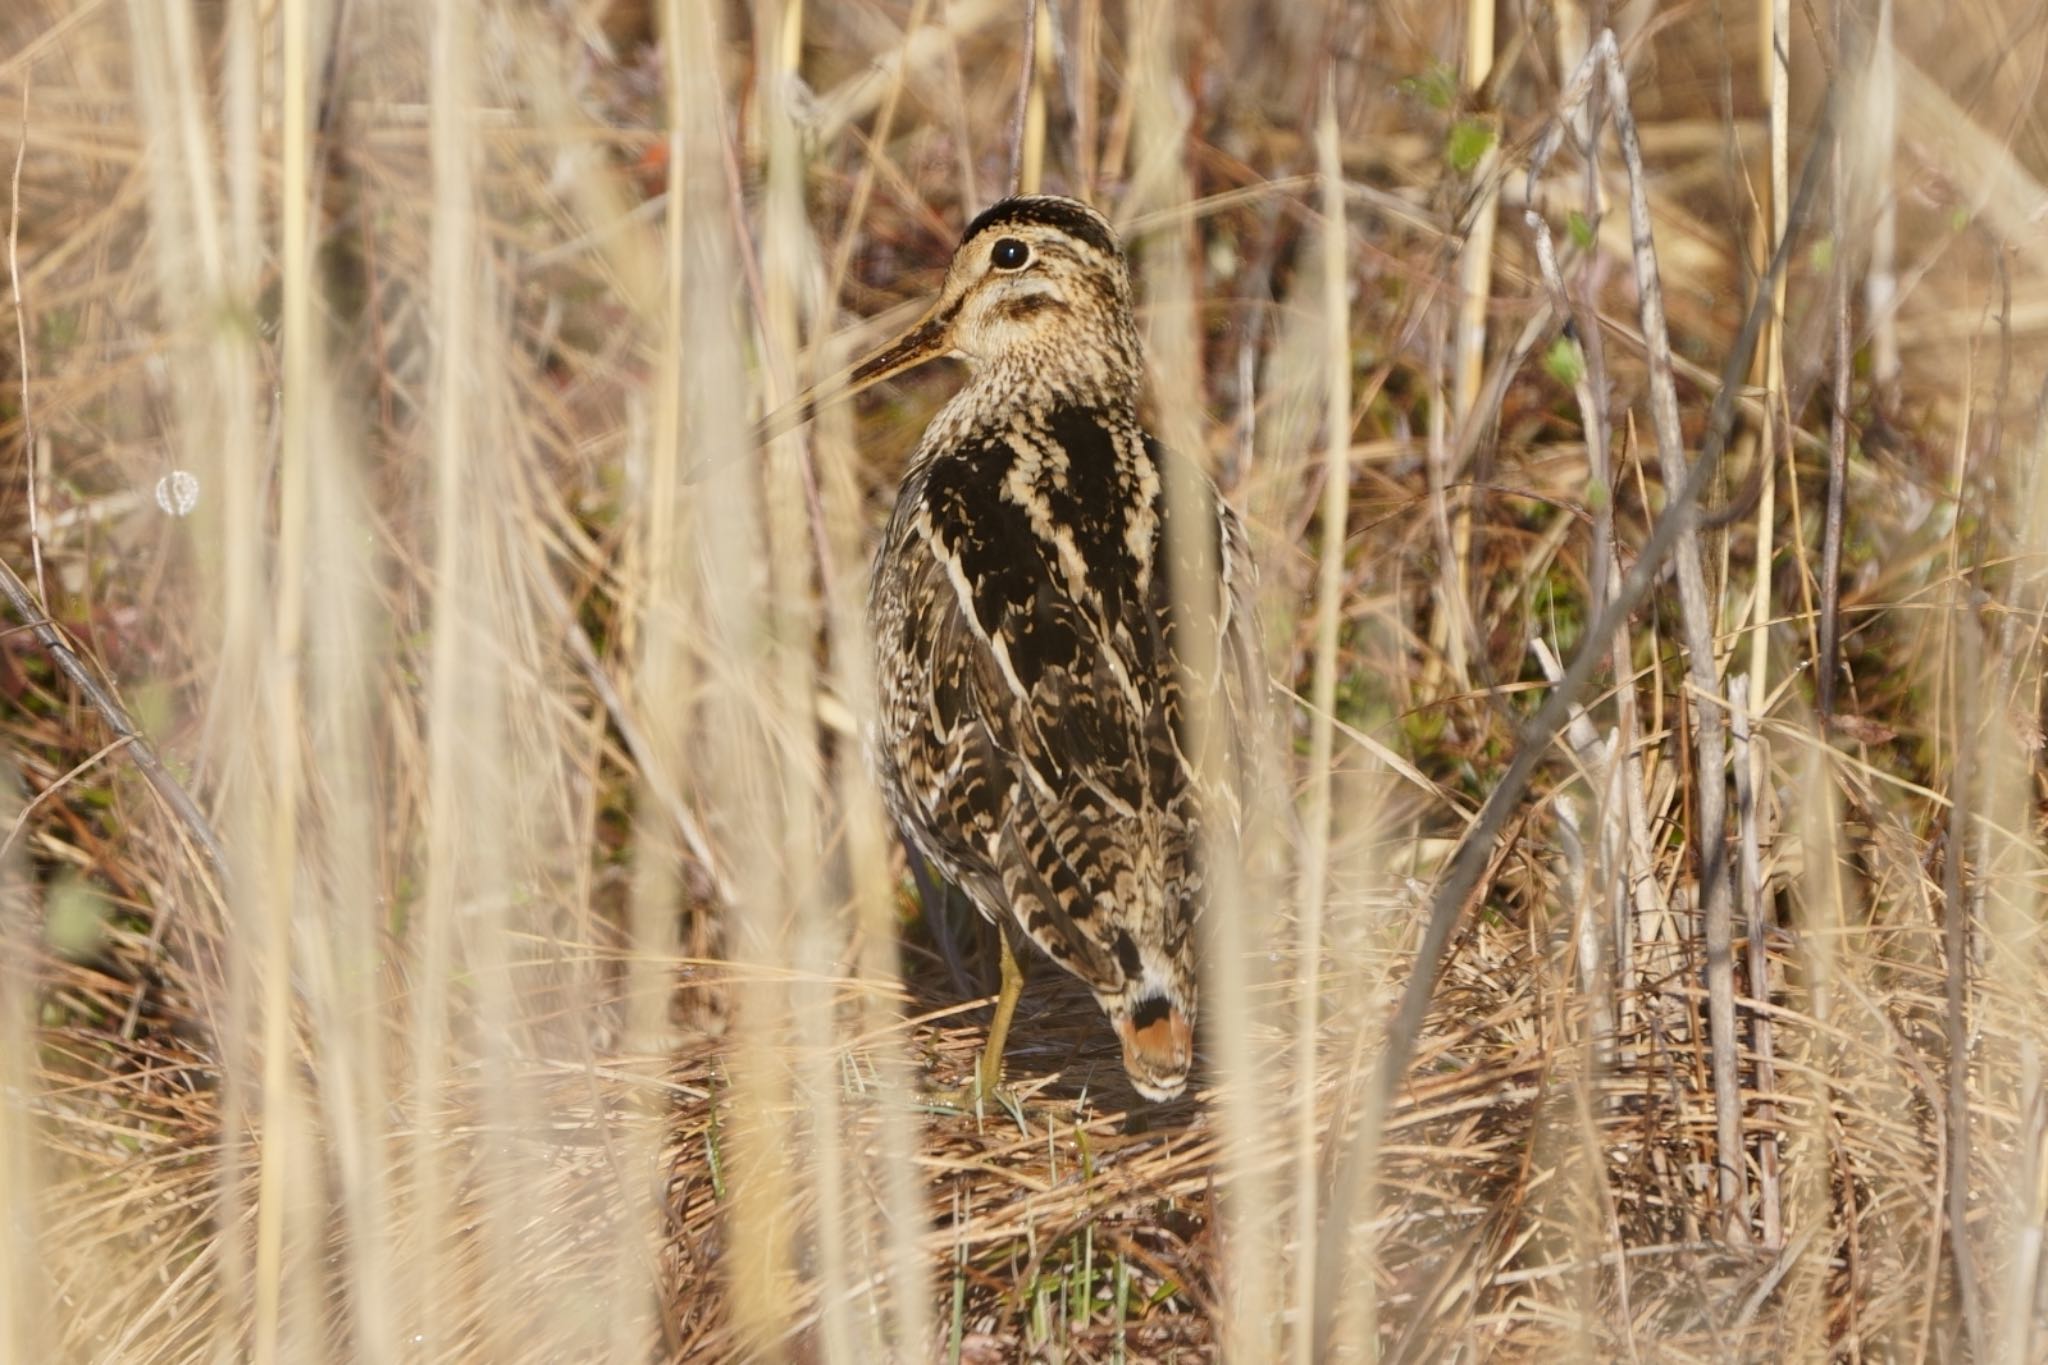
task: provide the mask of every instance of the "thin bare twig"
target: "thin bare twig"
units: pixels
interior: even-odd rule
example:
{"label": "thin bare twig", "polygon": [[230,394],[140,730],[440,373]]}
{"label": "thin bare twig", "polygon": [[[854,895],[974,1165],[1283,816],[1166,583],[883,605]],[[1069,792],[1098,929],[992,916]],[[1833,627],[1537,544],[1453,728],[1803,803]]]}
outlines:
{"label": "thin bare twig", "polygon": [[1076,196],[1093,203],[1096,177],[1099,83],[1098,69],[1101,20],[1101,0],[1081,0],[1071,52],[1076,54],[1073,67],[1075,160],[1074,165],[1074,183]]}
{"label": "thin bare twig", "polygon": [[32,631],[57,666],[116,735],[126,741],[128,754],[201,852],[219,885],[224,889],[229,881],[226,854],[206,815],[174,775],[170,773],[127,712],[68,643],[12,566],[0,561],[0,588],[19,617]]}
{"label": "thin bare twig", "polygon": [[84,773],[98,764],[113,750],[131,742],[127,736],[118,736],[102,746],[56,779],[21,806],[4,839],[0,839],[0,861],[4,861],[27,826],[29,819],[35,810],[54,797]]}
{"label": "thin bare twig", "polygon": [[[1634,687],[1618,687],[1617,724],[1610,746],[1609,809],[1620,808],[1622,820],[1604,820],[1601,831],[1602,859],[1620,875],[1610,873],[1615,1037],[1627,1035],[1635,1006],[1637,920],[1656,902],[1656,880],[1650,846],[1652,824],[1645,799],[1645,764],[1637,732]],[[1601,254],[1592,251],[1579,275],[1577,295],[1568,294],[1560,277],[1545,276],[1554,294],[1575,320],[1584,362],[1578,395],[1586,427],[1593,549],[1588,598],[1597,605],[1611,600],[1622,571],[1615,533],[1616,472],[1611,459],[1612,422],[1608,407],[1612,400],[1598,300]],[[1600,222],[1604,204],[1597,138],[1590,135],[1603,119],[1601,89],[1595,84],[1573,126],[1583,141],[1585,218],[1590,226]],[[1609,667],[1621,678],[1631,656],[1627,630],[1617,627]],[[1539,261],[1549,259],[1552,276],[1559,273],[1546,235],[1538,237]],[[1589,46],[1582,37],[1577,49],[1580,62]]]}
{"label": "thin bare twig", "polygon": [[[1697,518],[1697,501],[1718,468],[1736,408],[1737,391],[1770,309],[1770,285],[1787,264],[1795,234],[1788,231],[1772,258],[1726,360],[1698,458],[1684,480],[1672,488],[1665,506],[1640,554],[1576,651],[1563,679],[1519,735],[1516,753],[1457,847],[1433,897],[1413,968],[1394,1016],[1384,1032],[1371,1086],[1363,1098],[1366,1113],[1384,1115],[1397,1082],[1405,1073],[1432,996],[1441,959],[1492,857],[1493,847],[1526,790],[1537,765],[1606,654],[1615,632],[1647,595],[1682,534]],[[1376,1158],[1381,1134],[1377,1122],[1360,1124],[1333,1180],[1317,1259],[1314,1332],[1318,1358],[1326,1357],[1335,1325],[1345,1262],[1345,1239],[1326,1230],[1347,1227]],[[1818,181],[1819,156],[1811,156],[1788,220],[1800,222]],[[1819,141],[1824,141],[1835,121],[1832,98],[1821,109]],[[1603,32],[1595,50],[1614,51],[1613,33]]]}
{"label": "thin bare twig", "polygon": [[1871,340],[1871,381],[1882,403],[1895,402],[1901,367],[1896,301],[1899,297],[1897,261],[1898,211],[1892,168],[1897,143],[1899,102],[1897,53],[1894,48],[1894,0],[1877,0],[1862,107],[1874,153],[1871,159],[1874,205],[1869,259],[1864,274],[1864,294]]}
{"label": "thin bare twig", "polygon": [[1970,960],[1969,911],[1964,895],[1962,866],[1972,818],[1972,779],[1978,743],[1977,675],[1982,665],[1983,641],[1967,602],[1968,586],[1961,586],[1955,606],[1959,667],[1955,690],[1955,731],[1946,854],[1943,871],[1944,991],[1944,1028],[1946,1048],[1947,1234],[1972,1359],[1982,1359],[1986,1340],[1978,1282],[1968,1232],[1970,1141],[1969,1112],[1968,977]]}
{"label": "thin bare twig", "polygon": [[1751,676],[1739,675],[1729,679],[1729,697],[1737,807],[1739,880],[1745,922],[1749,995],[1757,1004],[1752,1008],[1750,1033],[1755,1069],[1754,1088],[1758,1096],[1757,1109],[1759,1190],[1759,1229],[1764,1247],[1775,1250],[1782,1245],[1783,1231],[1775,1093],[1774,1039],[1769,1011],[1761,1007],[1769,1000],[1768,934],[1770,914],[1762,870],[1761,813],[1758,808],[1756,755],[1752,743]]}
{"label": "thin bare twig", "polygon": [[[1612,963],[1602,951],[1603,937],[1592,909],[1594,893],[1588,884],[1580,822],[1574,803],[1560,795],[1558,803],[1560,834],[1565,839],[1569,882],[1561,901],[1574,909],[1578,987],[1588,1000],[1594,1057],[1603,1062],[1611,1059],[1615,1029]],[[1619,732],[1612,730],[1604,741],[1582,707],[1574,704],[1564,733],[1593,788],[1593,775],[1600,770],[1614,771],[1612,761],[1626,760],[1619,752]],[[1547,642],[1539,636],[1532,638],[1529,645],[1545,675],[1554,684],[1562,679],[1564,669]],[[1612,820],[1600,822],[1603,833],[1616,825]]]}
{"label": "thin bare twig", "polygon": [[1027,150],[1030,128],[1030,111],[1034,93],[1038,88],[1036,65],[1036,46],[1039,0],[1027,0],[1025,17],[1020,84],[1011,132],[1011,161],[1008,183],[1011,194],[1036,193],[1036,177]]}
{"label": "thin bare twig", "polygon": [[48,601],[43,565],[36,452],[37,437],[30,399],[30,354],[26,332],[25,305],[19,274],[19,237],[22,175],[29,132],[30,95],[33,63],[23,65],[22,131],[12,172],[8,250],[8,265],[17,329],[22,425],[21,446],[26,477],[31,556],[37,601]]}
{"label": "thin bare twig", "polygon": [[[1608,745],[1600,745],[1591,722],[1576,709],[1567,735],[1587,769],[1608,768],[1611,777],[1619,777],[1627,764],[1636,780],[1607,781],[1607,791],[1623,809],[1624,819],[1600,821],[1599,847],[1603,863],[1628,874],[1613,881],[1614,974],[1601,972],[1595,955],[1600,935],[1592,933],[1581,946],[1581,984],[1592,999],[1596,1056],[1611,1061],[1618,1022],[1619,993],[1610,988],[1619,975],[1629,922],[1628,911],[1645,864],[1627,831],[1648,828],[1639,775],[1641,759],[1617,727]],[[1589,271],[1582,272],[1585,294],[1575,302],[1568,294],[1550,235],[1539,232],[1536,243],[1540,276],[1551,293],[1555,310],[1573,318],[1585,360],[1573,381],[1586,435],[1588,470],[1589,501],[1593,502],[1593,568],[1589,577],[1590,601],[1604,602],[1619,570],[1614,538],[1613,501],[1607,455],[1609,425],[1605,408],[1607,389],[1600,326]],[[1563,677],[1563,667],[1540,638],[1532,643],[1546,676],[1555,684]],[[1610,666],[1619,675],[1628,658],[1626,638],[1617,636]],[[1589,204],[1589,222],[1597,210],[1597,202]]]}
{"label": "thin bare twig", "polygon": [[[1820,719],[1824,726],[1834,718],[1840,638],[1839,583],[1846,490],[1846,454],[1851,355],[1848,314],[1850,281],[1845,237],[1848,215],[1847,159],[1842,134],[1838,129],[1831,148],[1832,165],[1830,218],[1833,255],[1831,292],[1833,360],[1832,410],[1829,423],[1828,470],[1824,508],[1817,690]],[[1833,16],[1837,79],[1844,70],[1842,0],[1836,0]]]}

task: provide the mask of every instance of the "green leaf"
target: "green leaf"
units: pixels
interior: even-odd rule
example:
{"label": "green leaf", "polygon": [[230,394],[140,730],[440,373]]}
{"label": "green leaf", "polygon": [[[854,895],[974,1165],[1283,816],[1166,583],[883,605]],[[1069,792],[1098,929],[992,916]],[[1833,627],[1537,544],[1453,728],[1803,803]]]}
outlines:
{"label": "green leaf", "polygon": [[1570,238],[1574,245],[1583,250],[1592,248],[1595,238],[1594,228],[1590,219],[1582,212],[1574,210],[1567,215],[1567,227]]}
{"label": "green leaf", "polygon": [[1457,91],[1456,74],[1448,64],[1436,63],[1420,75],[1402,79],[1397,85],[1402,93],[1423,102],[1440,111],[1447,111],[1453,106]]}
{"label": "green leaf", "polygon": [[1576,386],[1585,373],[1585,362],[1583,354],[1576,340],[1568,336],[1560,335],[1552,342],[1545,355],[1543,365],[1547,373],[1566,386]]}
{"label": "green leaf", "polygon": [[1468,117],[1457,120],[1451,128],[1446,153],[1449,163],[1454,170],[1462,174],[1471,172],[1477,166],[1494,143],[1494,129],[1488,121],[1478,118]]}

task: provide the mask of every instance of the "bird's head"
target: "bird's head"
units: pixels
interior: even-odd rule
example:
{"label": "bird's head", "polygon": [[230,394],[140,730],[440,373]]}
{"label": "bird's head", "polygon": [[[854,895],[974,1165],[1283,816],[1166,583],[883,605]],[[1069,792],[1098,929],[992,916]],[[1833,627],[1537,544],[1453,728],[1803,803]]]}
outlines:
{"label": "bird's head", "polygon": [[962,237],[936,302],[918,322],[849,371],[814,386],[761,421],[755,443],[765,443],[810,420],[819,406],[843,399],[940,356],[956,356],[968,362],[992,391],[1046,401],[1109,405],[1135,402],[1143,374],[1129,268],[1113,227],[1100,213],[1077,200],[1056,196],[1019,196],[998,202],[975,219]]}
{"label": "bird's head", "polygon": [[1140,368],[1129,269],[1113,228],[1102,215],[1079,201],[1055,196],[1025,196],[1003,200],[980,215],[962,236],[938,299],[922,320],[853,370],[849,387],[861,389],[941,355],[956,355],[978,369],[999,367],[1079,398],[1124,397],[1135,393]]}

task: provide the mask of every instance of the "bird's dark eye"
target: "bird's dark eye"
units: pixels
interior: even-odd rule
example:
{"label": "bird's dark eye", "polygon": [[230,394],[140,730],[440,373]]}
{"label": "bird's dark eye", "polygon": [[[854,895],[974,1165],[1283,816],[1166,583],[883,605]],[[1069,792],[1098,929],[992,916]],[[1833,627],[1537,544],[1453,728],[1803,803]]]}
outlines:
{"label": "bird's dark eye", "polygon": [[991,251],[991,263],[999,269],[1016,270],[1027,264],[1031,254],[1028,245],[1020,239],[1006,237],[997,241]]}

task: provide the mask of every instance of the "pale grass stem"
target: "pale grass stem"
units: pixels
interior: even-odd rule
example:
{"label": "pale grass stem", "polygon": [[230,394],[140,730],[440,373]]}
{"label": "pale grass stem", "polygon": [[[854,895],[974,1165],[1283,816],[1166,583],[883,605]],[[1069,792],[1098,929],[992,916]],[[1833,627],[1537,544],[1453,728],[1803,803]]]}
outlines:
{"label": "pale grass stem", "polygon": [[287,1262],[287,1204],[294,1178],[289,1159],[299,1149],[303,1110],[292,1061],[292,910],[299,884],[298,808],[301,797],[302,682],[299,671],[303,640],[313,423],[321,377],[314,323],[314,272],[312,259],[311,24],[307,0],[283,0],[279,11],[282,64],[279,160],[282,164],[279,250],[281,281],[282,431],[278,462],[278,531],[269,643],[260,668],[267,705],[264,747],[268,805],[261,874],[235,887],[242,921],[254,930],[251,974],[261,998],[260,1141],[257,1158],[256,1241],[253,1268],[253,1357],[257,1365],[269,1365],[302,1343],[284,1337],[284,1313],[304,1306],[285,1279],[298,1262]]}
{"label": "pale grass stem", "polygon": [[[1320,1006],[1323,990],[1325,913],[1331,890],[1331,843],[1333,836],[1334,718],[1350,500],[1349,462],[1351,414],[1348,279],[1348,236],[1333,90],[1326,88],[1315,139],[1323,190],[1320,228],[1325,398],[1324,475],[1314,622],[1315,638],[1310,720],[1309,787],[1304,818],[1307,839],[1301,865],[1296,955],[1298,992],[1294,1030],[1294,1238],[1297,1267],[1313,1266],[1319,1213],[1318,1112]],[[1306,1365],[1313,1359],[1313,1275],[1295,1274],[1293,1359]],[[1346,1228],[1331,1235],[1347,1237]]]}
{"label": "pale grass stem", "polygon": [[[1455,437],[1440,445],[1436,495],[1448,502],[1448,551],[1437,588],[1438,611],[1432,614],[1432,654],[1441,656],[1449,688],[1462,692],[1472,688],[1469,655],[1473,636],[1468,570],[1472,541],[1472,491],[1452,486],[1463,481],[1470,444],[1468,426],[1493,419],[1480,403],[1488,337],[1488,323],[1499,209],[1497,134],[1470,172],[1477,198],[1465,211],[1467,229],[1458,253],[1458,277],[1452,340],[1448,430]],[[1461,80],[1468,97],[1486,88],[1493,69],[1497,21],[1495,0],[1467,0]],[[1441,690],[1425,682],[1425,693]]]}
{"label": "pale grass stem", "polygon": [[[1780,275],[1771,284],[1772,306],[1753,376],[1761,380],[1762,398],[1752,456],[1760,465],[1750,623],[1746,702],[1734,704],[1749,713],[1737,722],[1753,738],[1746,754],[1738,748],[1738,792],[1747,787],[1752,803],[1764,789],[1770,768],[1768,741],[1760,734],[1770,693],[1770,628],[1774,612],[1773,569],[1776,560],[1777,482],[1781,460],[1790,460],[1791,419],[1787,407],[1784,347],[1786,280]],[[1789,206],[1790,50],[1781,36],[1789,32],[1789,0],[1757,0],[1759,75],[1768,113],[1768,161],[1758,233],[1761,259],[1770,259],[1786,236]],[[1758,1058],[1758,1116],[1759,1234],[1766,1249],[1784,1245],[1783,1210],[1778,1174],[1780,1152],[1774,1111],[1770,1108],[1772,1035],[1769,1017],[1760,1009],[1752,1016],[1752,1045]],[[1769,974],[1767,930],[1772,921],[1761,876],[1761,849],[1755,824],[1763,815],[1751,804],[1742,834],[1743,897],[1752,996],[1760,1001],[1767,995]]]}

